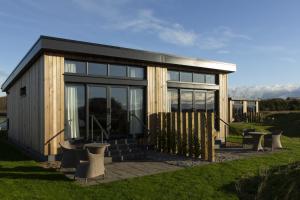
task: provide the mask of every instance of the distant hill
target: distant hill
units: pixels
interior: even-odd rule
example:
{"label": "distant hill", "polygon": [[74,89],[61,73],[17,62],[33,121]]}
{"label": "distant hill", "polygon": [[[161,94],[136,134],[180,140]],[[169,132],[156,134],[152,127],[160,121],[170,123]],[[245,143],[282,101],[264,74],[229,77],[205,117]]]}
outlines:
{"label": "distant hill", "polygon": [[260,86],[243,86],[231,88],[229,89],[229,93],[230,97],[237,99],[266,99],[281,98],[285,99],[289,97],[294,98],[299,98],[300,96],[300,85],[294,84],[291,84],[287,85],[280,85]]}

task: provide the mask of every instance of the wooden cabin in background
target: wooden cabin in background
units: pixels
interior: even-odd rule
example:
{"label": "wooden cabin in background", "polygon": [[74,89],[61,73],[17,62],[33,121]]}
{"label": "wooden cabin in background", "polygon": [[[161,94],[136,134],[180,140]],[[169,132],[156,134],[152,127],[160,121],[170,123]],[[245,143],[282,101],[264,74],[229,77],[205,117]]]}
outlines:
{"label": "wooden cabin in background", "polygon": [[257,115],[255,114],[259,113],[259,101],[257,98],[256,100],[252,99],[237,99],[229,98],[228,101],[229,113],[228,111],[229,117],[229,122],[237,122],[242,121],[243,118],[248,115]]}

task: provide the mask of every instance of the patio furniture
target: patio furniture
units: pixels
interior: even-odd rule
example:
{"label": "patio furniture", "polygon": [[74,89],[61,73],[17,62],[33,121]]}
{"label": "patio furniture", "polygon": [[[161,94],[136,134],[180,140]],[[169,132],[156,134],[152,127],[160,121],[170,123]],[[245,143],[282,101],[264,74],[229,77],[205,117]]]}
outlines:
{"label": "patio furniture", "polygon": [[104,156],[105,149],[109,146],[111,145],[107,143],[89,143],[87,144],[86,144],[82,147],[85,148],[89,149],[90,152],[96,154],[103,154]]}
{"label": "patio furniture", "polygon": [[281,136],[283,132],[279,130],[275,130],[277,131],[273,131],[272,134],[266,135],[264,139],[264,147],[268,147],[273,149],[271,150],[277,149],[281,149],[282,147],[281,140]]}
{"label": "patio furniture", "polygon": [[242,145],[243,143],[243,147],[244,149],[245,145],[253,145],[253,139],[252,135],[249,134],[249,132],[255,132],[255,129],[244,129],[242,134],[243,138]]}
{"label": "patio furniture", "polygon": [[262,144],[262,140],[264,136],[269,134],[271,133],[257,132],[249,132],[249,136],[250,134],[253,138],[253,150],[256,151],[264,151]]}
{"label": "patio furniture", "polygon": [[[86,149],[87,155],[87,161],[80,161],[76,169],[74,179],[77,178],[85,178],[86,183],[88,178],[93,178],[100,176],[103,176],[103,179],[105,174],[104,159],[104,151],[98,154],[91,153],[88,148]],[[105,148],[101,148],[104,149],[105,151]]]}
{"label": "patio furniture", "polygon": [[85,152],[81,149],[77,149],[75,145],[72,144],[68,141],[64,141],[63,143],[59,143],[61,147],[62,152],[62,156],[60,168],[76,168],[79,162],[79,160],[84,158],[84,154]]}

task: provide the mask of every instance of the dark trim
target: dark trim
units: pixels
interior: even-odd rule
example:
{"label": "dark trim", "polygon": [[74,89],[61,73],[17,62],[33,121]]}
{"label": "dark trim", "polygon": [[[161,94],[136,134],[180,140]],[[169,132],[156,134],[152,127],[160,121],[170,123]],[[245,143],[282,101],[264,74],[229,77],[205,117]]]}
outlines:
{"label": "dark trim", "polygon": [[103,77],[96,77],[92,76],[80,75],[73,74],[73,75],[64,73],[64,78],[65,82],[82,83],[97,84],[116,85],[123,85],[142,86],[147,86],[147,81],[145,80],[138,80],[121,78]]}
{"label": "dark trim", "polygon": [[41,36],[9,76],[2,86],[2,90],[6,91],[13,81],[18,78],[27,67],[30,67],[30,63],[42,53],[44,52],[67,53],[88,55],[95,56],[105,56],[109,57],[114,58],[126,59],[138,62],[146,62],[163,64],[170,65],[197,67],[205,69],[216,70],[221,71],[225,73],[230,73],[236,71],[236,65],[234,64],[209,60],[181,57],[179,56],[166,54],[141,50],[118,47],[86,42],[65,39],[45,36]]}
{"label": "dark trim", "polygon": [[191,89],[208,90],[219,90],[219,85],[207,84],[190,83],[176,82],[172,82],[168,81],[167,83],[167,87],[170,88],[174,88]]}

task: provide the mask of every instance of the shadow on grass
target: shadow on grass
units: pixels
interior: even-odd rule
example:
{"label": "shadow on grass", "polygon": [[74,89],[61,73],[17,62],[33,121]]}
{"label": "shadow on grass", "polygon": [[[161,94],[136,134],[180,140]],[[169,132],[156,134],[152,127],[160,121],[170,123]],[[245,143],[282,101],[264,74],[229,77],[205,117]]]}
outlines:
{"label": "shadow on grass", "polygon": [[59,181],[66,181],[70,182],[71,180],[67,178],[62,174],[58,172],[54,169],[46,169],[39,166],[29,158],[23,154],[15,147],[7,142],[5,139],[1,138],[0,141],[0,179],[27,179],[36,180]]}
{"label": "shadow on grass", "polygon": [[29,158],[18,150],[17,148],[12,145],[8,143],[6,139],[0,138],[0,162],[3,161],[27,161],[31,159]]}
{"label": "shadow on grass", "polygon": [[41,167],[37,166],[23,166],[13,167],[9,168],[11,167],[5,168],[7,167],[0,166],[0,173],[5,172],[24,172],[22,173],[31,172],[37,172],[41,173],[50,172],[57,172],[53,169],[45,169]]}
{"label": "shadow on grass", "polygon": [[66,178],[66,177],[61,174],[46,173],[42,174],[34,173],[0,173],[0,178],[15,179],[24,179],[39,180],[56,181],[66,181],[70,182],[71,180]]}
{"label": "shadow on grass", "polygon": [[58,172],[54,169],[45,169],[41,167],[32,165],[30,166],[24,166],[8,167],[0,166],[0,180],[1,178],[12,179],[26,179],[39,180],[58,181],[71,181],[71,180],[67,178],[62,174]]}
{"label": "shadow on grass", "polygon": [[300,162],[291,164],[277,167],[266,170],[261,170],[258,176],[251,177],[242,179],[224,186],[223,189],[228,192],[233,193],[238,195],[239,199],[246,200],[250,200],[255,199],[260,200],[271,199],[269,200],[278,199],[300,199]]}

